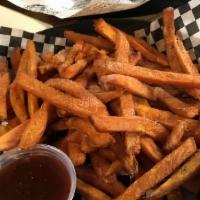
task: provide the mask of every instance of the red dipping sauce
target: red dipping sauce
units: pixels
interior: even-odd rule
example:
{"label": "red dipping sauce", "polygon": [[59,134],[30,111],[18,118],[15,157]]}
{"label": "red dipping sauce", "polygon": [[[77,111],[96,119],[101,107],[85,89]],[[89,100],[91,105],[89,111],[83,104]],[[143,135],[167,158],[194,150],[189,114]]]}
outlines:
{"label": "red dipping sauce", "polygon": [[75,189],[75,184],[76,180],[75,172],[73,166],[71,162],[65,154],[59,150],[53,147],[45,145],[38,145],[33,149],[25,151],[11,151],[0,156],[0,199],[5,200],[71,200],[73,197]]}

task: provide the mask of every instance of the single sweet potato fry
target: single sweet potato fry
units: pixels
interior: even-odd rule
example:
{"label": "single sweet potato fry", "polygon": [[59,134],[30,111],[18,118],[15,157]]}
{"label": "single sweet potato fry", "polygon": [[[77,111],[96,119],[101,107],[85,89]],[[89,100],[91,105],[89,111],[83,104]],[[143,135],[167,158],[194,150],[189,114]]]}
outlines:
{"label": "single sweet potato fry", "polygon": [[180,121],[184,120],[185,122],[185,131],[190,132],[188,131],[192,131],[196,129],[199,123],[197,120],[189,119],[181,117],[170,112],[169,111],[161,110],[145,105],[142,104],[137,101],[135,104],[135,110],[137,115],[142,117],[150,119],[154,121],[157,121],[162,124],[166,126],[171,129],[175,127],[179,122]]}
{"label": "single sweet potato fry", "polygon": [[156,97],[167,106],[170,110],[178,115],[183,116],[181,117],[192,118],[199,114],[199,110],[198,106],[194,105],[192,105],[185,103],[179,99],[173,96],[163,89],[158,87],[157,87],[153,89]]}
{"label": "single sweet potato fry", "polygon": [[[21,87],[16,83],[16,78],[11,85],[10,88],[9,92],[10,98],[10,102],[14,111],[14,112],[18,119],[22,122],[26,121],[26,120],[28,117],[27,108],[26,110],[25,101],[25,94]],[[27,50],[24,50],[24,51],[21,58],[17,72],[16,77],[23,73],[27,72],[27,67],[28,55]]]}
{"label": "single sweet potato fry", "polygon": [[79,179],[77,179],[77,191],[81,194],[88,200],[111,200],[111,198],[103,192],[100,190],[91,185],[88,184]]}
{"label": "single sweet potato fry", "polygon": [[124,93],[120,98],[120,104],[121,112],[122,116],[127,117],[136,115],[135,114],[135,106],[132,95],[129,93]]}
{"label": "single sweet potato fry", "polygon": [[175,50],[174,44],[176,39],[175,33],[174,20],[174,9],[171,7],[170,7],[163,10],[163,34],[164,38],[165,46],[166,51],[169,64],[172,70],[176,72],[182,72],[181,66],[180,65],[178,61],[177,63],[177,56]]}
{"label": "single sweet potato fry", "polygon": [[61,77],[64,78],[72,79],[73,78],[80,73],[83,69],[87,67],[88,63],[87,59],[85,58],[77,60],[74,64],[70,65],[61,73],[60,74]]}
{"label": "single sweet potato fry", "polygon": [[167,136],[168,132],[166,128],[160,124],[154,121],[140,117],[136,116],[128,117],[105,116],[98,116],[92,115],[91,119],[94,125],[99,131],[116,132],[124,131],[133,132],[137,132],[142,134],[146,134],[155,139],[156,140],[161,141]]}
{"label": "single sweet potato fry", "polygon": [[0,137],[0,151],[3,151],[8,150],[17,146],[20,141],[21,135],[22,137],[23,132],[26,127],[27,123],[25,122],[21,124],[12,129]]}
{"label": "single sweet potato fry", "polygon": [[24,92],[21,88],[16,82],[15,80],[11,85],[10,88],[9,92],[10,102],[15,113],[15,114],[17,117],[21,122],[25,122],[27,120],[28,116],[27,110],[25,105]]}
{"label": "single sweet potato fry", "polygon": [[185,128],[185,126],[186,122],[184,121],[180,121],[173,129],[169,136],[167,138],[165,142],[164,147],[163,147],[166,152],[169,152],[176,148],[181,142],[181,140],[184,134]]}
{"label": "single sweet potato fry", "polygon": [[79,98],[88,98],[91,94],[82,86],[74,81],[62,78],[52,78],[47,80],[46,83],[48,86],[53,87],[58,90],[62,90],[61,91],[69,94],[74,97]]}
{"label": "single sweet potato fry", "polygon": [[36,111],[32,117],[30,119],[25,129],[22,134],[21,141],[20,139],[19,147],[23,149],[27,149],[30,148],[39,143],[42,136],[46,128],[48,120],[49,106],[47,103],[43,103],[40,109]]}
{"label": "single sweet potato fry", "polygon": [[75,43],[79,41],[83,41],[87,43],[89,43],[95,46],[100,49],[112,50],[113,48],[113,44],[108,41],[102,38],[94,36],[84,34],[75,32],[73,31],[65,31],[64,34],[65,37]]}
{"label": "single sweet potato fry", "polygon": [[19,65],[21,57],[21,55],[19,47],[16,47],[12,52],[10,60],[11,61],[12,71],[16,76],[17,72]]}
{"label": "single sweet potato fry", "polygon": [[97,59],[94,63],[95,69],[99,76],[101,75],[112,74],[119,74],[134,77],[138,79],[147,83],[159,85],[166,85],[164,84],[178,86],[184,88],[200,88],[200,75],[192,75],[179,73],[162,71],[158,70],[153,70],[138,66],[126,63],[122,63],[114,61],[108,60]]}
{"label": "single sweet potato fry", "polygon": [[[138,163],[136,159],[135,154],[137,154],[139,153],[141,148],[140,143],[140,138],[139,134],[126,132],[124,138],[124,145],[123,145],[125,149],[124,162],[125,167],[129,173],[129,174],[134,175],[138,174]],[[130,117],[135,115],[135,112],[133,99],[131,94],[127,93],[126,93],[120,97],[120,101],[121,115],[127,117],[131,116]]]}
{"label": "single sweet potato fry", "polygon": [[77,177],[86,182],[103,191],[112,197],[116,197],[121,194],[125,190],[125,186],[120,182],[117,180],[116,179],[114,183],[112,182],[105,182],[102,178],[97,176],[92,168],[85,166],[81,166],[76,168]]}
{"label": "single sweet potato fry", "polygon": [[[29,59],[27,63],[27,71],[28,75],[29,75],[34,78],[37,78],[37,62],[36,51],[35,46],[33,41],[29,40],[28,40],[27,44],[27,48],[26,48],[28,56],[28,60]],[[34,113],[38,110],[39,107],[38,102],[38,98],[35,96],[29,93],[27,94],[28,108],[28,109],[30,117],[32,117]]]}
{"label": "single sweet potato fry", "polygon": [[189,74],[198,74],[198,70],[196,66],[193,64],[192,60],[189,55],[183,44],[183,43],[179,37],[176,37],[175,40],[174,46],[177,57],[181,67],[182,72]]}
{"label": "single sweet potato fry", "polygon": [[149,86],[144,83],[141,82],[135,78],[128,76],[126,76],[118,74],[113,74],[109,75],[103,76],[99,80],[105,84],[110,84],[114,86],[116,86],[122,88],[135,95],[136,95],[147,98],[147,99],[154,100],[155,98],[154,92],[153,88]]}
{"label": "single sweet potato fry", "polygon": [[197,148],[195,142],[193,138],[188,138],[184,143],[171,153],[169,154],[160,161],[155,165],[148,171],[129,186],[125,191],[119,198],[118,196],[118,200],[127,200],[138,199],[148,190],[152,188],[171,174],[187,159],[193,154],[196,152]]}
{"label": "single sweet potato fry", "polygon": [[91,108],[93,104],[93,108],[97,110],[95,111],[99,113],[98,114],[104,115],[108,115],[107,109],[105,105],[97,98],[87,90],[79,84],[73,81],[65,79],[60,79],[56,78],[54,79],[49,79],[46,83],[47,85],[56,88],[54,89],[58,89],[75,97],[78,98],[82,99],[82,102],[89,102],[91,106]]}
{"label": "single sweet potato fry", "polygon": [[156,163],[160,161],[163,157],[164,156],[161,150],[160,149],[152,139],[147,137],[141,137],[141,146],[142,150],[152,161]]}
{"label": "single sweet potato fry", "polygon": [[40,81],[37,80],[23,73],[18,77],[17,82],[23,89],[28,91],[36,96],[41,98],[53,105],[75,115],[86,117],[94,113],[98,112],[98,108],[94,107],[94,105],[87,101],[87,102],[80,99],[75,98],[71,96],[58,91],[52,87],[50,87]]}
{"label": "single sweet potato fry", "polygon": [[150,194],[149,198],[152,199],[156,199],[160,197],[164,196],[170,192],[178,188],[183,183],[195,175],[200,168],[200,151],[199,151],[191,157],[189,161],[188,161],[179,169],[169,178],[162,184]]}
{"label": "single sweet potato fry", "polygon": [[116,60],[120,62],[129,63],[129,58],[131,54],[131,51],[130,46],[125,34],[118,30],[116,31],[115,48],[115,56]]}
{"label": "single sweet potato fry", "polygon": [[8,116],[7,115],[7,98],[6,100],[9,85],[10,81],[10,78],[8,70],[8,64],[6,60],[0,59],[0,120],[6,120]]}
{"label": "single sweet potato fry", "polygon": [[[135,49],[137,51],[141,52],[142,55],[146,58],[152,61],[157,62],[164,65],[168,65],[168,63],[164,55],[160,53],[143,40],[138,38],[135,38],[134,36],[126,34],[126,35],[131,47]],[[99,19],[94,21],[94,26],[96,31],[100,34],[114,43],[116,42],[116,30],[118,30],[118,29],[112,26],[102,19]]]}

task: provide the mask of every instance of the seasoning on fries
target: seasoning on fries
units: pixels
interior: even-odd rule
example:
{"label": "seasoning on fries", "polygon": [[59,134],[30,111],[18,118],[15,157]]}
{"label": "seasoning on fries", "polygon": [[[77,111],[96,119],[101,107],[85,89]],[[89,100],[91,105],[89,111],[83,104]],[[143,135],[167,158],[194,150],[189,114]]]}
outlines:
{"label": "seasoning on fries", "polygon": [[56,53],[46,52],[37,55],[34,42],[28,40],[27,45],[21,56],[20,48],[15,48],[11,55],[11,69],[14,79],[10,82],[8,67],[8,61],[0,59],[0,152],[16,148],[29,149],[40,143],[47,143],[55,146],[68,155],[75,167],[77,176],[77,191],[87,200],[109,200],[113,199],[122,200],[156,199],[181,200],[183,188],[195,194],[200,190],[199,178],[200,174],[200,153],[198,149],[200,145],[200,124],[199,119],[200,108],[199,104],[200,96],[200,77],[197,66],[191,59],[180,38],[175,32],[173,8],[168,8],[163,11],[163,32],[166,54],[160,53],[143,39],[134,37],[111,25],[102,19],[95,20],[94,28],[101,36],[96,36],[79,33],[69,30],[64,32],[65,37],[73,42],[73,46],[64,48]]}

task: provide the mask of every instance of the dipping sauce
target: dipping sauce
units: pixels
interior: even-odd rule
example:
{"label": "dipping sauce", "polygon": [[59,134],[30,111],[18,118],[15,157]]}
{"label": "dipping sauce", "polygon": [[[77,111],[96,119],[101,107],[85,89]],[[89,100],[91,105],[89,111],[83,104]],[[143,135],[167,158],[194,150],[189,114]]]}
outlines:
{"label": "dipping sauce", "polygon": [[70,178],[69,174],[66,168],[61,162],[61,161],[57,159],[50,156],[40,154],[42,155],[33,155],[23,158],[18,159],[4,167],[4,168],[0,170],[0,200],[67,200],[69,195],[71,185]]}

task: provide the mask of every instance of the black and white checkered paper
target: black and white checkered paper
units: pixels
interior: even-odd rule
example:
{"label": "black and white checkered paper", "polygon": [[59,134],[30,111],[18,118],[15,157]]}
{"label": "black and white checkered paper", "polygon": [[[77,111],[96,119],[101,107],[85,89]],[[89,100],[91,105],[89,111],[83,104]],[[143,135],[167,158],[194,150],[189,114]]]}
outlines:
{"label": "black and white checkered paper", "polygon": [[[193,60],[198,61],[199,65],[200,63],[200,1],[198,0],[192,0],[187,3],[176,9],[175,8],[174,17],[175,27],[178,34],[182,39],[186,48],[189,52]],[[138,30],[134,32],[134,35],[138,37],[146,37],[148,42],[152,45],[156,47],[160,52],[164,52],[165,50],[162,29],[162,19],[158,19],[152,22],[151,22],[150,26],[143,29]]]}
{"label": "black and white checkered paper", "polygon": [[[57,52],[70,43],[66,38],[49,36],[44,35],[40,34],[35,34],[27,32],[22,30],[5,27],[0,27],[0,57],[10,57],[11,52],[14,47],[19,47],[23,50],[26,46],[26,43],[29,38],[35,42],[37,52],[39,53],[47,51]],[[193,60],[197,61],[200,65],[200,0],[192,0],[180,7],[175,10],[175,27],[177,32],[182,38],[184,42],[185,47],[189,52]],[[158,19],[152,22],[151,22],[149,27],[145,27],[139,30],[134,31],[133,34],[138,37],[146,37],[148,42],[157,48],[161,52],[165,51],[162,30],[162,19]]]}

